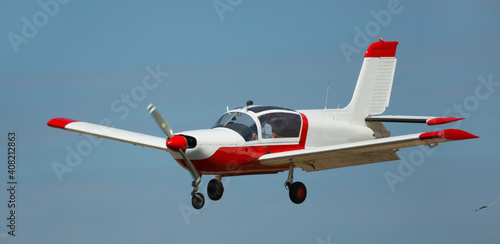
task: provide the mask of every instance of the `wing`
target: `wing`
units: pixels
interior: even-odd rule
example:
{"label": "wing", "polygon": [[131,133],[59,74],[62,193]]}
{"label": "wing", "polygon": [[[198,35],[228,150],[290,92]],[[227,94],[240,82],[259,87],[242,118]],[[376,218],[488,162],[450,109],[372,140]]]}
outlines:
{"label": "wing", "polygon": [[118,129],[112,127],[84,122],[69,119],[65,118],[54,118],[49,121],[46,125],[53,127],[81,133],[109,139],[153,148],[168,151],[165,138],[158,137],[129,131]]}
{"label": "wing", "polygon": [[478,137],[467,132],[455,129],[449,129],[445,130],[384,138],[343,144],[291,151],[264,155],[259,158],[261,164],[273,166],[293,163],[307,172],[336,168],[358,165],[395,160],[399,159],[396,153],[397,149],[422,145],[432,145],[443,142],[458,140],[477,138]]}

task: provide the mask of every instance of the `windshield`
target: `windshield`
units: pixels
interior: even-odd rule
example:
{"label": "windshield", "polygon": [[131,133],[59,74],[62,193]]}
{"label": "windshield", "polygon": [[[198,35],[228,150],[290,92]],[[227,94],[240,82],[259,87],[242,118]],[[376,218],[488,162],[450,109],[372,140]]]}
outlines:
{"label": "windshield", "polygon": [[238,112],[230,112],[232,113],[227,113],[222,116],[217,122],[214,127],[223,127],[231,129],[240,134],[245,140],[245,141],[249,141],[254,139],[253,133],[256,132],[256,127],[255,122],[252,117],[244,113]]}

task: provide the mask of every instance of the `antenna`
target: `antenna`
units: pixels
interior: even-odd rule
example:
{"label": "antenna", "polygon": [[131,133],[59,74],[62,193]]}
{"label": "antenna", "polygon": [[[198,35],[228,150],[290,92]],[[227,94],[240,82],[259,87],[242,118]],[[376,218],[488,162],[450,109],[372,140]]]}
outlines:
{"label": "antenna", "polygon": [[325,111],[327,109],[327,105],[329,92],[329,88],[330,84],[327,85],[326,97],[325,104],[325,109],[324,107]]}
{"label": "antenna", "polygon": [[246,104],[246,110],[248,110],[249,106],[253,105],[253,101],[252,100],[248,100]]}

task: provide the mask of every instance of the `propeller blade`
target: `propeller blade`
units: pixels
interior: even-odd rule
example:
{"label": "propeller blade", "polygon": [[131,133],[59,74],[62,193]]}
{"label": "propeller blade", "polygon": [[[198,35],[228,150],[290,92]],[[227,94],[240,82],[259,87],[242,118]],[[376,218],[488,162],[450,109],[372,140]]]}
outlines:
{"label": "propeller blade", "polygon": [[150,104],[147,108],[149,112],[154,118],[157,123],[165,134],[166,134],[168,139],[172,138],[174,136],[173,132],[171,128],[161,114],[157,111],[155,106],[152,104]]}

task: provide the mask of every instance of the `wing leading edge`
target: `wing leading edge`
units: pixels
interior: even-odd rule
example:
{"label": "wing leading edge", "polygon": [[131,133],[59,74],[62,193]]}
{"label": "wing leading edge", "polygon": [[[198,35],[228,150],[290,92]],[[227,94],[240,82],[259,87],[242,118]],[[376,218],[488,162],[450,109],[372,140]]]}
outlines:
{"label": "wing leading edge", "polygon": [[164,138],[149,135],[118,129],[102,125],[95,124],[64,118],[55,118],[48,121],[47,125],[53,127],[90,135],[128,143],[163,150],[168,151],[166,144],[166,139]]}
{"label": "wing leading edge", "polygon": [[431,145],[443,142],[476,138],[478,137],[465,131],[454,129],[447,129],[445,130],[414,134],[391,137],[357,142],[306,149],[264,155],[259,158],[261,164],[266,165],[281,165],[293,163],[307,172],[351,166],[373,163],[395,160],[400,159],[396,153],[398,149],[403,148],[424,145]]}

